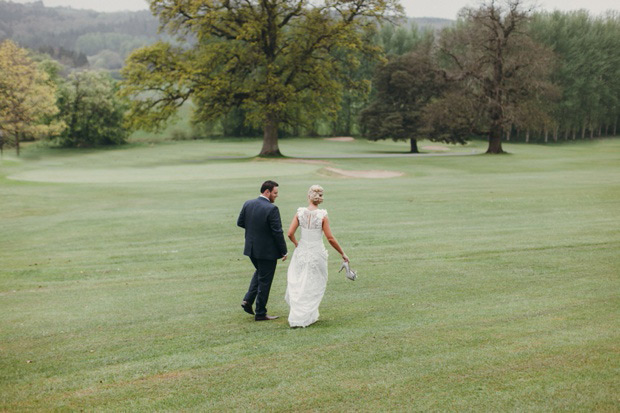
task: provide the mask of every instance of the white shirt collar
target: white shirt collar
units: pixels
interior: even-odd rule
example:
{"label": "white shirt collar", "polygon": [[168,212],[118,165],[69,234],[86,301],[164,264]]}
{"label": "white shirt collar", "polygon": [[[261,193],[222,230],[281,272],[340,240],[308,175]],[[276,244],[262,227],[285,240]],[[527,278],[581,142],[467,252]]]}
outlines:
{"label": "white shirt collar", "polygon": [[269,199],[270,198],[265,197],[264,195],[260,194],[259,197],[261,197],[271,202]]}

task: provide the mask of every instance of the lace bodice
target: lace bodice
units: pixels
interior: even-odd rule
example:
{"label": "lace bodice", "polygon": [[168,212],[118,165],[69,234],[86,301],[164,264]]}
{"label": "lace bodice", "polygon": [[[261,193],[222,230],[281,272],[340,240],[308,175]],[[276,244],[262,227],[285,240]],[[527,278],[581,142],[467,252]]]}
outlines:
{"label": "lace bodice", "polygon": [[300,242],[322,242],[322,226],[323,218],[327,215],[327,211],[323,209],[311,210],[305,207],[300,207],[297,211],[298,222],[301,229],[301,237]]}
{"label": "lace bodice", "polygon": [[305,207],[300,207],[297,211],[297,215],[300,227],[306,229],[322,229],[322,225],[323,219],[327,215],[327,211],[323,209],[311,210]]}

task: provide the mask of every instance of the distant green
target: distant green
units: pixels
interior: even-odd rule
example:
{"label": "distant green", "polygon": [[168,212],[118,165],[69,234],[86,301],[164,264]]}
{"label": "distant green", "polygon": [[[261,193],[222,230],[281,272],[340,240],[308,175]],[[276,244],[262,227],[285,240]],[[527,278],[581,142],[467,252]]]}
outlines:
{"label": "distant green", "polygon": [[[19,159],[5,151],[0,167],[0,411],[320,411],[620,411],[620,299],[620,139],[551,146],[505,144],[508,155],[340,159],[326,159],[325,163],[255,159],[261,140],[152,142],[140,143],[110,150],[61,150],[30,146]],[[255,323],[239,306],[251,275],[251,263],[242,255],[243,233],[234,223],[243,201],[258,195],[259,184],[268,177],[281,183],[277,202],[286,228],[311,184],[322,184],[333,231],[360,276],[354,283],[338,273],[338,254],[330,251],[328,284],[318,323],[306,329],[288,329],[284,298],[287,262],[278,265],[268,311],[282,317],[274,322]],[[316,139],[284,139],[279,147],[287,157],[406,152],[408,143],[332,142]],[[384,170],[402,172],[404,176],[387,179],[347,178],[328,171],[327,167],[353,171]],[[474,142],[464,147],[449,147],[448,153],[482,151],[486,145]]]}

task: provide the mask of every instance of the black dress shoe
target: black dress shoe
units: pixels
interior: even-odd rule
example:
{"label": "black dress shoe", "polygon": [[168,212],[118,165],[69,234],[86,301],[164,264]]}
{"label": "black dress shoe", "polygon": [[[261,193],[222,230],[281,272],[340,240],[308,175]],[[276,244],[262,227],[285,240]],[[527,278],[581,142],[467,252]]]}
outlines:
{"label": "black dress shoe", "polygon": [[250,304],[246,301],[242,301],[241,306],[245,312],[249,313],[249,314],[253,315],[255,314],[252,308],[252,305]]}
{"label": "black dress shoe", "polygon": [[257,316],[255,317],[255,321],[261,321],[274,320],[280,317],[278,316],[262,315],[264,316]]}

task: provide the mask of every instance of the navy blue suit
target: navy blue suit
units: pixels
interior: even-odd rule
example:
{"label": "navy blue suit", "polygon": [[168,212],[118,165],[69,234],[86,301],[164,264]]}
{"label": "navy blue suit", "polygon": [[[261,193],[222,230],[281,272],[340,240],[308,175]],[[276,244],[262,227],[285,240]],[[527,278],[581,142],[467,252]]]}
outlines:
{"label": "navy blue suit", "polygon": [[278,259],[287,254],[287,249],[283,234],[281,220],[278,208],[267,199],[262,197],[244,202],[236,224],[245,229],[245,240],[244,255],[249,256],[256,270],[253,276],[247,293],[243,299],[251,305],[256,299],[256,307],[255,312],[256,316],[263,316],[267,314],[266,306]]}

